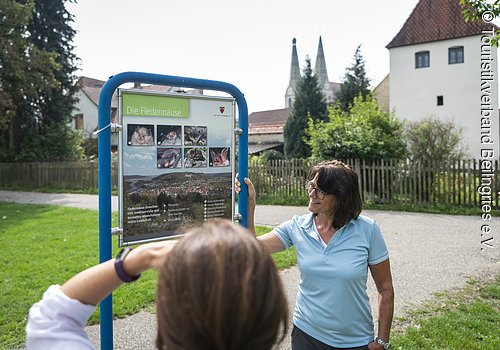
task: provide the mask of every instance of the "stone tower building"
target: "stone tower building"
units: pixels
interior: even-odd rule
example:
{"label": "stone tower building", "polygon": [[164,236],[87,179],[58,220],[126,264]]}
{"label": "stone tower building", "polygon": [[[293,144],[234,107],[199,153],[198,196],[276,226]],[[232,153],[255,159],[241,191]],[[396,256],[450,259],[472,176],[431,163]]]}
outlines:
{"label": "stone tower building", "polygon": [[292,43],[293,44],[292,49],[291,66],[290,75],[290,79],[289,84],[286,90],[285,99],[285,108],[291,108],[293,104],[294,98],[294,92],[296,84],[300,79],[301,77],[300,69],[296,45],[296,38],[293,38]]}
{"label": "stone tower building", "polygon": [[[340,89],[340,85],[341,84],[329,81],[325,58],[321,36],[320,35],[315,65],[314,72],[318,77],[319,84],[326,99],[327,103],[333,103],[335,99],[335,93]],[[296,44],[296,39],[293,37],[292,44],[292,54],[291,61],[290,80],[285,95],[285,108],[292,108],[294,99],[296,83],[300,80],[301,76]]]}
{"label": "stone tower building", "polygon": [[[469,155],[475,158],[481,158],[483,149],[491,149],[498,158],[500,140],[498,106],[498,87],[497,48],[490,44],[493,32],[500,29],[493,24],[480,21],[467,22],[462,15],[462,8],[458,0],[420,0],[401,29],[387,46],[390,53],[390,77],[389,100],[390,110],[394,110],[398,118],[415,121],[428,117],[434,117],[444,121],[450,120],[463,129],[462,144],[468,148]],[[489,141],[485,146],[484,141]]]}

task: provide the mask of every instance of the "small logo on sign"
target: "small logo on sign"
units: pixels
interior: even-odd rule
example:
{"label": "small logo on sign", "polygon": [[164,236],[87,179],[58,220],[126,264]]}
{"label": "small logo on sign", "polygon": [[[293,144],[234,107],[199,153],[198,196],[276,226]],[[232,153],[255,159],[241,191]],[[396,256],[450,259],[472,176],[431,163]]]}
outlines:
{"label": "small logo on sign", "polygon": [[225,107],[221,106],[220,108],[219,106],[220,113],[224,113],[225,109]]}

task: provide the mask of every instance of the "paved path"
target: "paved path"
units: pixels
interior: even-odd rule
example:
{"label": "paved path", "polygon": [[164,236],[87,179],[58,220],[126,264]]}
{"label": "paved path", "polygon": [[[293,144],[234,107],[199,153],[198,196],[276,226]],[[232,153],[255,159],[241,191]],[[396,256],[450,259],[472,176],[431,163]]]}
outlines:
{"label": "paved path", "polygon": [[[33,204],[45,204],[66,206],[84,209],[89,209],[98,210],[98,196],[96,195],[79,194],[51,193],[30,192],[0,191],[0,201]],[[113,196],[112,201],[112,207],[113,211],[116,211],[118,207],[118,201],[116,196]]]}
{"label": "paved path", "polygon": [[[495,248],[484,252],[480,251],[480,229],[483,222],[479,217],[376,211],[367,211],[363,213],[374,218],[381,227],[390,252],[395,291],[395,317],[404,316],[407,310],[431,298],[434,292],[463,286],[470,277],[487,278],[500,274],[500,218],[495,218],[489,223],[495,235]],[[135,315],[114,322],[115,349],[154,349],[155,329],[155,316],[146,312],[141,312]],[[29,193],[24,194],[0,191],[0,200],[28,203],[43,203],[74,206],[93,209],[97,207],[97,196]],[[295,215],[307,213],[306,207],[258,206],[256,213],[256,224],[273,226]],[[294,267],[280,272],[292,310],[299,279],[298,269]],[[91,326],[86,328],[93,343],[99,346],[99,326]],[[374,309],[376,301],[376,291],[373,283],[370,279],[368,290]],[[277,348],[280,350],[291,349],[286,341]]]}

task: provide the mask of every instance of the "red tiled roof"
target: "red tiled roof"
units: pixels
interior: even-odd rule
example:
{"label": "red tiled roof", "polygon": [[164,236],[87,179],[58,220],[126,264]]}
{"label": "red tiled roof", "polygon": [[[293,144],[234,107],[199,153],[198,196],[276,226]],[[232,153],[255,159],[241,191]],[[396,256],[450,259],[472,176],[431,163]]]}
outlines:
{"label": "red tiled roof", "polygon": [[250,126],[249,129],[248,134],[251,135],[273,134],[283,134],[284,124],[279,123],[281,124],[265,125],[260,125],[256,126],[255,124]]}
{"label": "red tiled roof", "polygon": [[[105,82],[101,80],[85,77],[81,77],[79,81],[82,90],[96,106],[98,106],[99,94]],[[147,85],[139,84],[133,88],[143,89],[148,91],[169,92],[178,92],[179,88],[170,86],[158,85]],[[112,99],[111,108],[118,108],[118,101],[116,91],[113,95]],[[189,90],[186,90],[185,93],[190,94],[203,94],[203,89],[193,89]]]}
{"label": "red tiled roof", "polygon": [[332,90],[334,94],[338,91],[340,90],[342,84],[341,83],[333,82],[329,82],[330,90]]}
{"label": "red tiled roof", "polygon": [[249,122],[249,127],[254,127],[268,125],[283,125],[285,124],[291,109],[285,108],[283,109],[270,110],[264,111],[254,112],[250,114],[248,118]]}
{"label": "red tiled roof", "polygon": [[[79,83],[84,94],[88,96],[91,101],[98,107],[99,94],[105,82],[100,80],[86,77],[82,77],[79,79]],[[117,108],[118,104],[117,96],[115,91],[112,98],[111,105],[112,108]]]}
{"label": "red tiled roof", "polygon": [[481,34],[482,30],[491,30],[494,26],[497,30],[499,28],[490,23],[486,23],[482,21],[466,22],[462,13],[463,9],[458,0],[420,0],[417,4],[412,12],[399,32],[385,48],[391,48],[421,43],[449,39],[469,36]]}
{"label": "red tiled roof", "polygon": [[270,144],[249,144],[248,147],[248,152],[249,154],[253,154],[266,150],[274,148],[278,146],[283,145],[283,143],[272,143]]}

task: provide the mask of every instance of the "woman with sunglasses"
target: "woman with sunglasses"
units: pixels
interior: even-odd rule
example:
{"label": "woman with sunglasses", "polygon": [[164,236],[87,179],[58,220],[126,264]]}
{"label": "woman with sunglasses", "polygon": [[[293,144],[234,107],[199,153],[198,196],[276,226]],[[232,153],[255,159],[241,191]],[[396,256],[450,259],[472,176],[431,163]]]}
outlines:
{"label": "woman with sunglasses", "polygon": [[[258,237],[266,252],[273,253],[295,246],[301,277],[293,319],[294,327],[292,333],[292,350],[368,349],[373,350],[390,349],[389,338],[394,306],[394,296],[388,251],[378,225],[370,218],[360,215],[362,208],[362,202],[357,174],[347,165],[339,161],[324,161],[311,169],[306,187],[309,195],[309,209],[311,213],[301,216],[295,216],[290,220],[281,224],[268,233]],[[374,280],[378,291],[378,332],[375,337],[373,320],[366,285],[369,270]],[[249,179],[245,177],[244,181],[248,188],[248,231],[255,233],[254,218],[256,199],[255,188]],[[241,190],[240,182],[236,178],[236,192]]]}

